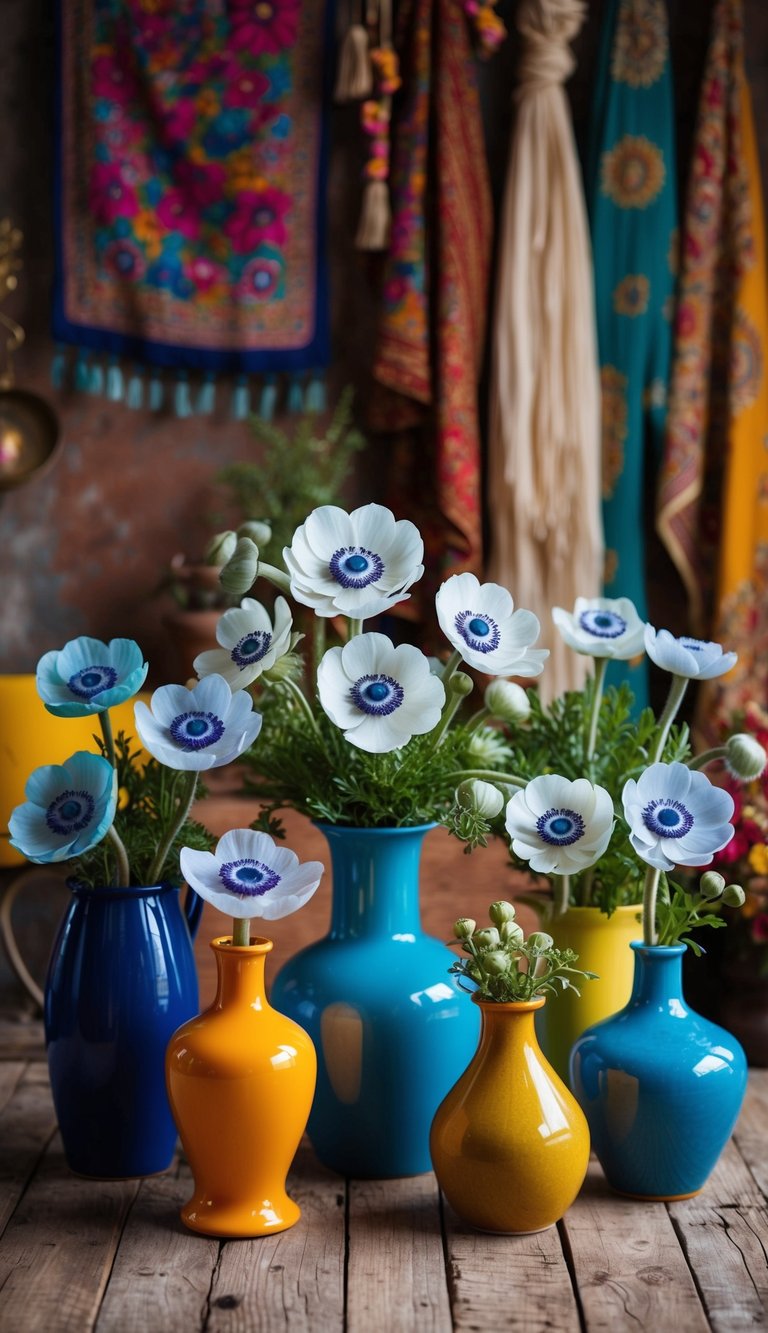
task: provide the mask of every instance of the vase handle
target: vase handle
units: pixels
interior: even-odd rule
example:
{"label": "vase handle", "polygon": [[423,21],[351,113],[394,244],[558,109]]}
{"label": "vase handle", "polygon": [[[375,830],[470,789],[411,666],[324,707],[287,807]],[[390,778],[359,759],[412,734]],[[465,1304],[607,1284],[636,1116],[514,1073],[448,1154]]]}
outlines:
{"label": "vase handle", "polygon": [[200,924],[204,904],[204,900],[188,885],[183,908],[191,939],[194,941]]}

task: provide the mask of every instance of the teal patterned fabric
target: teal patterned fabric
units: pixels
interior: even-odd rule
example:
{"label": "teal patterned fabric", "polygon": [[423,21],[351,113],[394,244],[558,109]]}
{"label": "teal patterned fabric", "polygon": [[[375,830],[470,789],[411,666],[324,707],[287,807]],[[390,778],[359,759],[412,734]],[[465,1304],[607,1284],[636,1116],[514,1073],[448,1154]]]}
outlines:
{"label": "teal patterned fabric", "polygon": [[[653,483],[661,457],[666,414],[676,262],[677,223],[674,109],[665,0],[609,0],[604,18],[585,167],[586,191],[594,255],[596,310],[602,393],[603,505],[606,550],[605,595],[631,597],[641,617],[647,619],[645,530],[651,521]],[[636,665],[612,664],[609,680],[629,679],[640,708],[648,702],[647,667],[645,661]]]}

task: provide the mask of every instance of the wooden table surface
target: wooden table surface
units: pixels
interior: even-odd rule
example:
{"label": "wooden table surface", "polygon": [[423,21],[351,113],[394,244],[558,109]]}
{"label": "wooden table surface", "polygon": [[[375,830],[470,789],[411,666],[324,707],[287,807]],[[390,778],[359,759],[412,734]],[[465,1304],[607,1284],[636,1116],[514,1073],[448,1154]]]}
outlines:
{"label": "wooden table surface", "polygon": [[449,1333],[489,1333],[507,1329],[569,1333],[649,1329],[661,1333],[768,1328],[768,1153],[768,1071],[751,1071],[749,1093],[733,1139],[703,1192],[693,1200],[669,1205],[628,1201],[610,1192],[595,1161],[579,1197],[559,1226],[529,1237],[492,1236],[471,1231],[442,1203],[433,1175],[382,1182],[346,1181],[320,1166],[308,1144],[299,1151],[288,1186],[302,1208],[302,1218],[292,1230],[264,1239],[221,1242],[187,1233],[177,1215],[191,1191],[189,1170],[180,1159],[167,1174],[134,1182],[92,1182],[73,1176],[65,1165],[52,1107],[45,1063],[38,1058],[0,1061],[0,1329],[5,1333],[222,1333],[285,1329],[293,1333]]}

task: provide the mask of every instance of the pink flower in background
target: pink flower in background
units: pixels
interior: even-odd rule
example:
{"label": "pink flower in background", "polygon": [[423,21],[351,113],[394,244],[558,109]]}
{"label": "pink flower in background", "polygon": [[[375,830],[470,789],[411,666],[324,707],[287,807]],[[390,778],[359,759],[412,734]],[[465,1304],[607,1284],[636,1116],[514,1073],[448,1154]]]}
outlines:
{"label": "pink flower in background", "polygon": [[103,55],[95,58],[91,65],[91,91],[94,96],[106,98],[114,102],[126,103],[132,99],[136,91],[136,80],[131,70],[127,68],[113,56]]}
{"label": "pink flower in background", "polygon": [[269,80],[257,70],[241,70],[233,74],[231,78],[227,79],[223,97],[223,104],[227,106],[240,107],[250,109],[257,109],[269,87]]}
{"label": "pink flower in background", "polygon": [[137,246],[127,239],[119,239],[112,242],[106,249],[104,253],[104,265],[119,277],[127,281],[139,281],[144,274],[146,266],[142,252]]}
{"label": "pink flower in background", "polygon": [[287,232],[284,219],[292,204],[291,198],[275,188],[268,188],[261,191],[245,191],[238,197],[236,209],[223,228],[229,236],[234,250],[241,254],[248,254],[264,241],[270,241],[280,245],[285,243]]}
{"label": "pink flower in background", "polygon": [[194,128],[197,116],[195,101],[190,98],[179,98],[169,111],[165,113],[163,120],[163,127],[168,138],[177,141],[186,141],[190,136]]}
{"label": "pink flower in background", "polygon": [[201,164],[185,160],[178,163],[174,168],[174,177],[180,192],[193,206],[203,208],[218,201],[223,197],[226,174],[224,167],[218,164]]}
{"label": "pink flower in background", "polygon": [[764,912],[758,914],[752,919],[751,926],[751,931],[752,939],[757,943],[768,943],[768,913]]}
{"label": "pink flower in background", "polygon": [[300,0],[230,0],[231,44],[235,49],[249,51],[253,54],[276,54],[295,43],[297,37],[300,7]]}
{"label": "pink flower in background", "polygon": [[284,266],[277,255],[264,255],[255,258],[247,264],[241,276],[238,286],[239,293],[245,300],[268,301],[281,294]]}
{"label": "pink flower in background", "polygon": [[109,224],[121,217],[132,217],[138,212],[138,199],[135,189],[124,177],[122,165],[97,163],[92,169],[89,186],[89,208],[92,215],[98,223]]}
{"label": "pink flower in background", "polygon": [[188,265],[185,272],[199,293],[206,293],[216,286],[225,283],[228,278],[227,270],[203,256],[197,256]]}
{"label": "pink flower in background", "polygon": [[175,231],[190,239],[195,239],[199,236],[200,226],[199,219],[192,210],[184,193],[176,188],[168,191],[161,197],[156,210],[158,219],[168,230]]}

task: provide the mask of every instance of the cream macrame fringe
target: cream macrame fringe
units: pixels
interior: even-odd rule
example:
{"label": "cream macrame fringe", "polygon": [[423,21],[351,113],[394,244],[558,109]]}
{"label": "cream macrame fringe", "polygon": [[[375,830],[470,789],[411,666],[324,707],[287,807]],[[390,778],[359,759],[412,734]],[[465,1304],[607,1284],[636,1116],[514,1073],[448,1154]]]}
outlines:
{"label": "cream macrame fringe", "polygon": [[515,121],[503,207],[495,310],[492,328],[492,363],[488,490],[491,531],[490,577],[510,589],[517,605],[532,609],[542,621],[542,644],[552,651],[539,683],[545,701],[583,684],[591,663],[563,645],[551,622],[551,608],[557,604],[571,611],[576,597],[600,595],[603,545],[600,509],[600,396],[590,244],[583,193],[569,112],[562,84],[575,65],[567,44],[581,28],[586,8],[582,0],[521,0],[517,21],[523,40]]}
{"label": "cream macrame fringe", "polygon": [[373,88],[373,71],[369,54],[369,39],[365,26],[359,22],[351,24],[344,37],[340,50],[336,84],[334,92],[334,100],[340,104],[365,98],[370,94]]}

